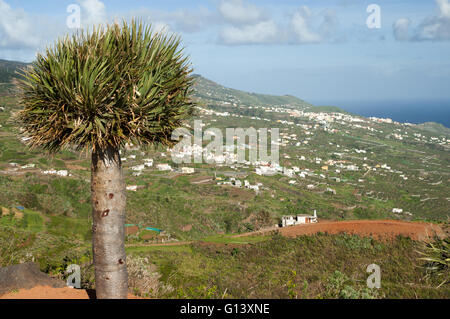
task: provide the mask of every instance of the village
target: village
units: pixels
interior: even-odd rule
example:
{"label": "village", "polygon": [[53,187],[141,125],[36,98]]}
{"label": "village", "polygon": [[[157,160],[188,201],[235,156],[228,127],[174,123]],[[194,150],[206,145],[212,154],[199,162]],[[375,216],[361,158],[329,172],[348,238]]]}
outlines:
{"label": "village", "polygon": [[[215,172],[220,170],[241,171],[263,177],[282,176],[287,186],[303,189],[310,192],[317,192],[332,195],[338,195],[340,184],[361,188],[359,194],[368,198],[387,202],[389,195],[379,191],[370,190],[367,179],[368,175],[372,179],[377,176],[381,178],[388,175],[396,178],[399,183],[413,179],[423,179],[424,173],[412,175],[385,161],[377,161],[376,147],[385,147],[378,142],[365,142],[366,148],[356,147],[352,149],[344,144],[332,141],[328,137],[326,154],[316,149],[315,140],[319,135],[338,136],[349,134],[351,130],[363,130],[380,135],[386,134],[385,138],[398,140],[402,142],[409,140],[422,143],[431,143],[449,148],[450,140],[443,137],[429,136],[419,133],[410,134],[407,130],[412,124],[402,124],[391,120],[372,117],[368,118],[333,112],[314,112],[292,109],[289,105],[271,106],[250,106],[245,108],[264,111],[269,117],[248,116],[232,112],[241,108],[237,102],[230,103],[222,102],[217,104],[228,105],[226,112],[217,112],[213,110],[199,107],[200,118],[206,120],[205,127],[216,125],[219,121],[226,122],[234,118],[248,118],[254,126],[261,121],[257,128],[270,123],[273,119],[272,115],[285,116],[286,120],[279,119],[274,122],[281,130],[279,139],[271,142],[280,148],[280,163],[247,160],[242,163],[237,163],[236,149],[250,150],[258,146],[253,144],[244,144],[229,148],[225,146],[224,153],[216,154],[203,145],[190,145],[183,147],[177,154],[170,149],[154,154],[158,162],[132,145],[128,145],[121,153],[124,167],[129,170],[134,178],[138,178],[144,173],[154,171],[167,174],[193,175],[206,171],[212,173],[216,184],[224,187],[228,186],[253,190],[256,195],[268,189],[261,181],[251,184],[248,180],[225,176],[217,177]],[[182,166],[171,163],[171,158],[185,159],[199,157],[212,165],[201,165],[196,168],[189,164]],[[37,170],[39,163],[30,163],[23,165],[11,162],[7,171],[11,172]],[[53,175],[61,177],[73,177],[73,172],[66,169],[44,169],[39,172],[44,175]],[[412,211],[395,205],[388,210],[398,216],[412,216]],[[141,187],[137,184],[129,183],[125,189],[136,193]],[[384,132],[382,125],[394,126],[392,133]],[[26,144],[27,138],[22,136],[22,142]],[[416,194],[416,196],[427,198],[426,195]],[[353,179],[348,176],[358,176]],[[434,200],[431,196],[428,200]]]}
{"label": "village", "polygon": [[[450,144],[449,136],[432,131],[423,130],[423,125],[400,123],[388,118],[364,117],[332,109],[316,107],[305,102],[279,103],[250,103],[239,98],[231,92],[221,95],[213,90],[205,89],[194,120],[200,120],[204,131],[213,128],[220,130],[224,137],[227,128],[254,129],[259,135],[264,128],[269,134],[268,148],[275,147],[279,149],[278,161],[263,160],[250,157],[250,153],[258,150],[258,144],[249,138],[237,145],[237,135],[233,136],[236,145],[224,145],[223,151],[219,153],[207,143],[187,145],[180,149],[161,147],[146,151],[128,143],[120,152],[126,183],[127,197],[151,202],[160,195],[151,195],[159,185],[180,180],[206,195],[191,209],[195,211],[210,210],[201,205],[207,205],[210,194],[228,194],[230,202],[236,202],[230,206],[219,207],[217,215],[234,216],[232,211],[244,211],[250,207],[267,206],[273,221],[282,226],[283,219],[303,221],[299,216],[313,216],[314,209],[319,217],[307,220],[366,218],[389,218],[410,220],[432,218],[444,213],[450,199],[446,191],[448,184],[446,177],[448,164],[446,160]],[[59,180],[90,182],[88,160],[69,150],[62,159],[52,160],[43,155],[22,157],[13,151],[0,167],[0,175],[5,176],[35,176],[48,182]],[[166,228],[157,212],[166,210],[163,206],[149,205],[150,216],[132,213],[130,223],[138,223],[144,218],[146,225],[164,228],[171,234],[191,232],[191,223],[187,222],[174,228]],[[164,200],[182,204],[181,195],[164,195]],[[25,150],[28,137],[19,136],[19,142]],[[277,139],[270,139],[274,128],[280,130]],[[7,136],[9,128],[3,121],[1,131]],[[238,161],[238,152],[245,153],[245,161]],[[235,229],[253,226],[233,223]],[[188,122],[185,127],[191,130],[194,126],[193,122]],[[9,111],[7,106],[1,114],[7,115]],[[425,152],[424,148],[434,149],[433,153]],[[21,201],[9,207],[22,205],[27,208]],[[195,158],[202,160],[197,164]]]}

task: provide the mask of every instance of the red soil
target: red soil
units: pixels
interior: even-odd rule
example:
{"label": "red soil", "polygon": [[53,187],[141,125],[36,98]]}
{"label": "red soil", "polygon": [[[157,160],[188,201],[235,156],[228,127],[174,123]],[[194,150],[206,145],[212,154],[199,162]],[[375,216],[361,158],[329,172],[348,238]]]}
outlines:
{"label": "red soil", "polygon": [[[89,292],[85,290],[81,289],[65,288],[54,288],[47,286],[40,286],[30,289],[22,289],[0,296],[0,299],[95,299],[95,291]],[[128,294],[128,299],[140,299],[140,298],[130,294]]]}
{"label": "red soil", "polygon": [[287,227],[279,229],[280,233],[285,236],[294,237],[301,235],[309,235],[321,232],[326,232],[330,234],[343,233],[355,234],[362,236],[371,236],[378,239],[394,238],[399,235],[405,236],[415,240],[425,240],[433,238],[436,235],[441,238],[445,237],[445,234],[439,225],[429,223],[397,221],[391,220],[356,220],[352,221],[341,221],[337,222],[327,221],[321,221],[315,224],[309,224]]}

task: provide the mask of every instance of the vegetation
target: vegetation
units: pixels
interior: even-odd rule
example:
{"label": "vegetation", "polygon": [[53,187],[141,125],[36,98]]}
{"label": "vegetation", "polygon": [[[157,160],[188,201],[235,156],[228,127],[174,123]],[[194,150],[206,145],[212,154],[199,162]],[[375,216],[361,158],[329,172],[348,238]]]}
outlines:
{"label": "vegetation", "polygon": [[[125,198],[125,188],[119,151],[128,144],[147,145],[163,144],[168,145],[172,144],[170,137],[173,130],[180,126],[192,114],[194,104],[190,98],[192,82],[191,71],[187,58],[183,57],[179,38],[158,33],[154,34],[150,28],[134,21],[130,26],[125,21],[122,26],[116,24],[95,28],[90,32],[82,32],[58,40],[54,46],[47,49],[45,55],[38,54],[37,59],[30,68],[23,69],[23,78],[20,82],[20,102],[24,107],[16,117],[32,148],[41,148],[53,153],[70,147],[92,153],[91,175],[93,235],[93,250],[95,263],[96,293],[98,298],[127,298],[127,276],[124,244]],[[62,204],[65,214],[71,208]]]}
{"label": "vegetation", "polygon": [[280,105],[285,104],[289,104],[296,107],[301,107],[310,106],[312,105],[296,97],[287,95],[283,96],[267,95],[263,94],[249,93],[238,90],[223,87],[218,84],[199,75],[195,75],[196,85],[196,96],[208,102],[209,100],[219,102],[225,101],[231,104],[236,103],[240,105],[272,105],[276,104]]}
{"label": "vegetation", "polygon": [[425,262],[423,266],[426,270],[427,273],[426,278],[434,277],[441,278],[442,282],[440,283],[438,287],[445,285],[450,283],[450,241],[448,237],[444,239],[440,239],[433,243],[429,243],[423,244],[422,250],[418,253],[423,256],[419,259]]}
{"label": "vegetation", "polygon": [[[270,239],[246,244],[197,242],[182,249],[167,248],[131,250],[129,254],[135,258],[147,258],[160,275],[159,280],[166,288],[161,291],[153,291],[149,296],[163,298],[352,298],[447,298],[450,292],[448,285],[443,285],[436,289],[438,278],[424,279],[424,270],[419,266],[417,249],[418,243],[406,238],[398,238],[392,241],[384,242],[347,235],[331,235],[321,234],[290,239],[274,234]],[[365,272],[367,265],[375,263],[381,267],[382,277],[380,289],[369,289],[366,285],[366,280],[369,274]]]}
{"label": "vegetation", "polygon": [[[324,117],[342,113],[338,108],[316,107],[290,97],[269,97],[228,89],[200,77],[195,77],[196,100],[201,106],[194,118],[201,119],[206,127],[215,127],[223,130],[228,127],[279,128],[281,133],[280,165],[311,172],[307,177],[278,175],[274,176],[259,176],[252,165],[219,166],[204,164],[175,165],[170,159],[170,150],[162,146],[136,148],[130,145],[120,148],[125,184],[138,186],[136,191],[127,191],[126,223],[139,225],[141,232],[125,239],[131,292],[145,296],[161,298],[446,298],[450,296],[448,270],[448,240],[438,240],[425,245],[407,238],[383,241],[355,236],[318,234],[291,239],[274,234],[238,237],[234,235],[255,231],[279,223],[281,216],[289,214],[310,214],[316,209],[320,220],[392,219],[438,223],[444,228],[448,215],[449,135],[446,129],[434,124],[410,125],[369,121],[355,117],[356,121],[336,120],[329,125],[313,118],[291,116],[291,111],[279,111],[286,107]],[[89,247],[92,233],[89,157],[70,147],[51,156],[28,148],[10,117],[20,109],[19,99],[10,92],[0,98],[0,162],[0,206],[12,210],[18,206],[25,206],[22,220],[9,215],[0,217],[0,267],[34,259],[48,273],[65,279],[64,269],[70,262],[82,265],[83,288],[95,288],[94,269]],[[373,263],[380,265],[382,274],[381,290],[369,290],[366,285],[366,266]],[[148,158],[153,159],[155,164],[168,163],[175,169],[171,172],[159,171],[153,167],[147,167],[137,174],[133,167],[140,165]],[[260,192],[216,183],[230,180],[230,176],[252,184],[261,183]],[[70,175],[65,177],[49,174],[47,170],[67,170]],[[195,174],[185,175],[179,171],[182,166],[195,167]],[[329,159],[343,164],[344,168],[331,165],[327,169],[322,168]],[[360,168],[354,172],[344,167],[351,163]],[[170,246],[157,246],[163,239],[172,241]],[[161,234],[143,229],[153,227],[163,230]],[[403,209],[403,213],[392,213],[394,207]]]}

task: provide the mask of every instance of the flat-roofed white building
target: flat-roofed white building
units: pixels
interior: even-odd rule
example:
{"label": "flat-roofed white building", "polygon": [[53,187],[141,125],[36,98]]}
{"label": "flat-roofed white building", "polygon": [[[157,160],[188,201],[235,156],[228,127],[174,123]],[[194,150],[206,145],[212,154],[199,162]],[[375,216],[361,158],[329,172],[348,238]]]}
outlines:
{"label": "flat-roofed white building", "polygon": [[298,225],[302,224],[317,223],[317,221],[318,223],[316,210],[315,210],[313,215],[306,215],[300,214],[295,216],[291,215],[287,215],[282,217],[282,220],[281,227],[284,227]]}
{"label": "flat-roofed white building", "polygon": [[159,164],[155,167],[160,171],[171,171],[172,169],[170,165],[168,164]]}
{"label": "flat-roofed white building", "polygon": [[182,173],[185,174],[191,174],[195,173],[195,169],[191,167],[182,167],[181,170]]}

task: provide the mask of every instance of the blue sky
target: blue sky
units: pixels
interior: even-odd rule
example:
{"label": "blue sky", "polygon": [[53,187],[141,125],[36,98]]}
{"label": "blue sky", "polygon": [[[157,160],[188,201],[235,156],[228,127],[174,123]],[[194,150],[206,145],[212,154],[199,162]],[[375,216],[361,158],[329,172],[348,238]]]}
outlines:
{"label": "blue sky", "polygon": [[[155,26],[180,35],[193,64],[195,72],[226,86],[253,92],[277,94],[290,94],[318,104],[338,104],[344,101],[403,100],[450,100],[450,0],[367,0],[210,0],[185,1],[175,0],[42,0],[38,1],[0,0],[0,59],[32,61],[35,55],[58,37],[74,30],[68,28],[66,21],[69,15],[66,8],[71,4],[77,4],[81,10],[81,21],[84,26],[125,18],[139,17]],[[371,3],[380,7],[381,28],[368,28],[366,21],[370,14],[366,10]]]}

